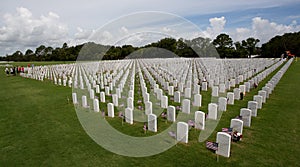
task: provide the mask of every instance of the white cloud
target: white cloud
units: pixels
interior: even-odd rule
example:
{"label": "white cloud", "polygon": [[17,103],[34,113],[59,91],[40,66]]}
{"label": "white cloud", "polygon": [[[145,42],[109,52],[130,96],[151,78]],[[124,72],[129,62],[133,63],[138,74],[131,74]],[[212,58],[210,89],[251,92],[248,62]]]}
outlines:
{"label": "white cloud", "polygon": [[16,50],[21,50],[30,47],[36,47],[41,44],[54,46],[61,45],[67,39],[68,35],[68,27],[59,20],[59,16],[56,13],[50,12],[45,16],[43,15],[38,18],[35,18],[32,13],[29,9],[22,7],[16,8],[16,13],[14,14],[7,13],[2,17],[4,18],[3,23],[4,23],[2,27],[0,27],[0,41],[1,49],[4,50],[5,46],[10,46],[10,51],[12,52]]}
{"label": "white cloud", "polygon": [[249,38],[247,37],[252,37],[260,39],[260,44],[266,43],[267,42],[273,37],[277,35],[283,35],[284,33],[295,32],[300,31],[300,25],[298,25],[296,21],[291,21],[293,22],[289,25],[277,24],[279,23],[272,22],[267,19],[264,19],[260,17],[256,17],[252,19],[252,24],[251,28],[236,28],[235,32],[229,33],[233,38],[235,41],[239,41]]}
{"label": "white cloud", "polygon": [[203,33],[204,33],[205,37],[207,37],[211,39],[215,39],[216,36],[223,32],[225,24],[226,24],[226,20],[224,16],[220,17],[216,17],[212,18],[209,19],[210,25]]}

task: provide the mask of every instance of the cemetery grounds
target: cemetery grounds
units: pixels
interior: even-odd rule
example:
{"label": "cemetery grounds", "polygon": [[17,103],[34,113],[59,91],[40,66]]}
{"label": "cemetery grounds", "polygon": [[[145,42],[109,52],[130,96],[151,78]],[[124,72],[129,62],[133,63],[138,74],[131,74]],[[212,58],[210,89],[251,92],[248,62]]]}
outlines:
{"label": "cemetery grounds", "polygon": [[[189,144],[179,144],[162,153],[149,157],[135,158],[117,155],[106,150],[94,142],[86,133],[78,120],[72,101],[72,89],[68,87],[58,86],[47,80],[42,82],[18,76],[5,76],[4,67],[0,67],[0,148],[0,166],[215,166],[219,165],[226,166],[300,166],[299,157],[300,152],[299,137],[300,100],[299,96],[300,88],[300,62],[294,61],[279,82],[267,101],[258,112],[258,117],[252,117],[251,127],[244,127],[242,141],[231,144],[230,158],[218,156],[205,148],[205,143],[198,143],[199,131],[193,129],[189,131]],[[254,89],[244,97],[244,100],[235,100],[235,105],[227,105],[227,112],[223,113],[221,120],[208,140],[215,141],[217,132],[224,127],[228,127],[232,118],[239,115],[240,109],[247,106],[247,102],[251,100],[268,80],[282,67],[282,65],[265,79]],[[151,132],[143,133],[143,123],[137,123],[133,125],[126,124],[122,125],[119,118],[111,119],[107,118],[111,125],[123,133],[135,136],[147,136],[155,134]],[[207,112],[207,106],[210,101],[211,90],[202,93],[202,110]],[[162,118],[157,119],[158,126],[162,129],[168,126]],[[16,62],[12,65],[23,65],[32,64],[39,65],[39,62],[28,62],[20,64]],[[60,64],[63,62],[43,62],[43,64]]]}

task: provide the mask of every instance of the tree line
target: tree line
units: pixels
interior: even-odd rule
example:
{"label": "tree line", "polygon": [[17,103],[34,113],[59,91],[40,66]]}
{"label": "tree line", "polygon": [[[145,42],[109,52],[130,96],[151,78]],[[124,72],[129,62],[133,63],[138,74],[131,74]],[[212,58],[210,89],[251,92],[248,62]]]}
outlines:
{"label": "tree line", "polygon": [[[253,55],[258,55],[261,57],[279,57],[288,50],[295,55],[300,55],[300,32],[295,33],[287,33],[281,36],[276,36],[266,43],[259,47],[257,45],[261,40],[250,37],[241,41],[233,42],[232,38],[227,34],[223,33],[219,35],[213,40],[206,38],[199,37],[191,40],[187,40],[182,38],[178,39],[170,38],[165,38],[147,45],[140,47],[135,47],[131,45],[115,46],[103,45],[92,42],[69,47],[66,42],[61,47],[53,48],[50,46],[41,45],[34,50],[28,49],[23,54],[21,51],[17,51],[10,55],[6,55],[5,57],[0,57],[0,61],[66,61],[87,60],[98,60],[102,59],[107,60],[114,60],[123,59],[137,50],[151,48],[161,48],[169,51],[180,57],[214,57],[229,58],[247,58]],[[147,54],[155,56],[155,54],[162,53],[157,49],[149,51],[135,53],[135,56],[140,56],[137,54]]]}

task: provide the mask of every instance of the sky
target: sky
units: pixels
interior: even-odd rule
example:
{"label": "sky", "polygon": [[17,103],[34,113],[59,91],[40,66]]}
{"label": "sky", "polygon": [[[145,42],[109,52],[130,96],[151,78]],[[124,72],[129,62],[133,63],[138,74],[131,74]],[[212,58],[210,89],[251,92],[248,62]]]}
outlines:
{"label": "sky", "polygon": [[199,36],[214,39],[219,33],[226,33],[235,41],[240,41],[252,37],[260,39],[260,45],[269,41],[272,37],[286,33],[300,31],[300,0],[242,0],[231,1],[217,0],[153,0],[149,1],[141,0],[92,0],[86,1],[72,0],[53,0],[49,1],[33,0],[2,0],[0,3],[0,56],[13,53],[18,50],[24,53],[28,49],[35,51],[35,48],[41,45],[56,47],[61,47],[64,42],[71,46],[89,41],[110,45],[118,45],[129,44],[137,46],[141,46],[151,42],[158,41],[160,38],[167,37],[191,39]]}

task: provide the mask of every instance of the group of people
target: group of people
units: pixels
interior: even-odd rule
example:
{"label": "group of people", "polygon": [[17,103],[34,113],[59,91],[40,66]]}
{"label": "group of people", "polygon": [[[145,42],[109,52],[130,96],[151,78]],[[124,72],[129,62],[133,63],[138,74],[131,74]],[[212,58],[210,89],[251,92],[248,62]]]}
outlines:
{"label": "group of people", "polygon": [[22,66],[23,67],[18,66],[20,67],[12,67],[8,68],[8,67],[5,68],[5,72],[7,76],[12,75],[14,75],[15,77],[16,74],[22,72],[20,73],[24,73],[24,67]]}

